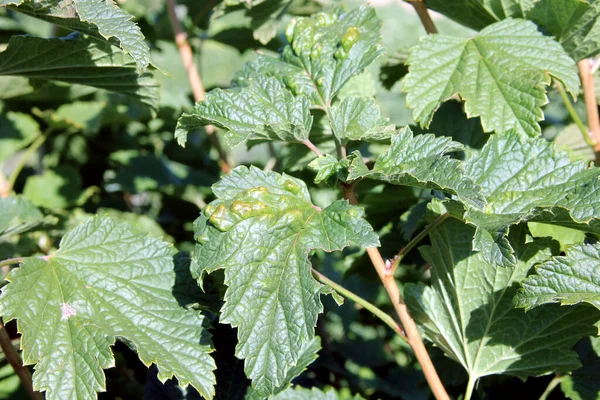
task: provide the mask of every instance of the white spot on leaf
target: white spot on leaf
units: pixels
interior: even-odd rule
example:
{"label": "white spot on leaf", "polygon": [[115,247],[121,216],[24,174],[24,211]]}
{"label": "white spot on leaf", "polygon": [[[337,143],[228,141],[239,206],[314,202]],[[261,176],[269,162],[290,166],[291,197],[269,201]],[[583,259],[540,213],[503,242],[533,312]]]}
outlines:
{"label": "white spot on leaf", "polygon": [[71,317],[76,315],[76,310],[72,306],[67,303],[62,303],[61,306],[61,311],[62,313],[61,320],[66,320],[70,318]]}

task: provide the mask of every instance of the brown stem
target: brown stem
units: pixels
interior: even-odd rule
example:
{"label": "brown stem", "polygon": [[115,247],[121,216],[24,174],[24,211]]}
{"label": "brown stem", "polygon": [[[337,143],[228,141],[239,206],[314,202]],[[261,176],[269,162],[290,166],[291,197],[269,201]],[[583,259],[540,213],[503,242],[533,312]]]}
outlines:
{"label": "brown stem", "polygon": [[427,7],[422,0],[405,0],[411,4],[417,13],[425,29],[428,34],[435,34],[439,32],[433,22],[429,13]]}
{"label": "brown stem", "polygon": [[[167,0],[167,6],[168,12],[176,42],[185,70],[186,70],[195,101],[198,102],[204,101],[205,97],[205,90],[197,68],[193,59],[192,51],[187,39],[187,35],[184,31],[182,25],[175,12],[175,0]],[[206,125],[205,129],[210,139],[212,144],[219,154],[219,164],[222,171],[227,174],[231,169],[227,161],[227,155],[217,139],[215,132],[215,128],[211,125]]]}
{"label": "brown stem", "polygon": [[7,333],[2,321],[0,319],[0,346],[4,353],[6,358],[11,365],[21,381],[22,384],[31,399],[36,400],[43,400],[42,393],[34,391],[33,387],[31,374],[28,369],[24,367],[21,359],[18,353],[15,349],[10,338]]}
{"label": "brown stem", "polygon": [[[378,248],[372,247],[366,249],[371,261],[377,272],[389,296],[404,329],[409,344],[413,350],[417,359],[421,366],[426,379],[436,399],[441,400],[450,400],[424,345],[417,327],[409,312],[393,276],[386,274],[386,267]],[[359,205],[354,192],[353,184],[342,184],[344,198],[354,205]]]}
{"label": "brown stem", "polygon": [[592,66],[589,59],[583,59],[578,63],[583,90],[588,120],[588,124],[591,138],[595,142],[594,149],[596,156],[596,160],[597,164],[600,164],[600,119],[598,110],[598,106],[594,90],[594,82],[592,72]]}

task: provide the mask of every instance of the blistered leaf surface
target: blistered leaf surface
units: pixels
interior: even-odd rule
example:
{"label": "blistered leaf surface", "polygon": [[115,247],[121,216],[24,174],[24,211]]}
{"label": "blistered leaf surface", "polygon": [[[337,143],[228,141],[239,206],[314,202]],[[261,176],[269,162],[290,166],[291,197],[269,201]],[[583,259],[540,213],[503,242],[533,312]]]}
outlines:
{"label": "blistered leaf surface", "polygon": [[176,375],[181,385],[192,384],[204,397],[211,398],[214,394],[214,374],[215,364],[210,354],[212,347],[205,331],[207,321],[199,312],[183,309],[172,294],[175,278],[173,258],[176,249],[161,240],[144,236],[127,223],[104,217],[95,217],[78,226],[63,237],[58,251],[45,259],[26,258],[21,267],[12,271],[7,279],[11,282],[3,290],[0,299],[0,312],[6,320],[17,319],[22,338],[24,364],[36,364],[33,379],[35,389],[45,391],[49,399],[95,398],[97,392],[105,389],[105,379],[102,369],[114,366],[114,359],[110,349],[116,337],[122,337],[134,344],[141,360],[147,365],[155,362],[159,369],[159,379],[164,380]]}
{"label": "blistered leaf surface", "polygon": [[412,49],[408,59],[409,73],[404,79],[403,90],[407,92],[407,105],[414,109],[413,118],[423,126],[428,126],[435,111],[441,103],[458,94],[465,100],[465,109],[469,117],[480,116],[484,131],[502,132],[511,129],[530,136],[538,136],[542,130],[537,122],[543,118],[542,105],[546,104],[545,86],[550,84],[551,76],[561,81],[573,95],[579,91],[579,81],[574,62],[556,41],[539,33],[535,24],[527,21],[509,19],[494,24],[486,28],[475,37],[467,40],[440,35],[431,35],[424,38]]}
{"label": "blistered leaf surface", "polygon": [[201,280],[203,273],[224,268],[226,285],[225,304],[221,311],[221,321],[238,328],[237,357],[245,359],[245,372],[253,381],[253,388],[263,396],[273,393],[286,379],[288,372],[299,362],[304,344],[312,340],[317,316],[323,309],[319,299],[323,287],[311,277],[308,254],[311,249],[340,250],[349,245],[378,246],[378,239],[372,228],[362,217],[362,209],[338,200],[323,210],[312,204],[305,183],[292,177],[271,172],[264,172],[254,167],[238,167],[212,187],[217,199],[209,204],[195,223],[196,247],[192,272]]}

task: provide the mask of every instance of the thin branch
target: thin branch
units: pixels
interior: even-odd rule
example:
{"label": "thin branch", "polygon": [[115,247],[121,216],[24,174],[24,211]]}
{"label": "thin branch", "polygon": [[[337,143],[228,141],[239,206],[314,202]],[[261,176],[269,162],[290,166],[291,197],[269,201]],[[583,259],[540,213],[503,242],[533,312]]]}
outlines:
{"label": "thin branch", "polygon": [[322,158],[323,154],[309,139],[307,139],[302,143],[305,145],[318,156]]}
{"label": "thin branch", "polygon": [[[371,261],[377,272],[389,296],[408,338],[408,343],[414,351],[416,357],[422,368],[425,377],[434,395],[437,400],[449,400],[449,397],[426,350],[415,322],[410,315],[407,308],[394,277],[386,274],[386,268],[385,263],[378,249],[374,247],[371,247],[366,249]],[[348,185],[343,185],[344,198],[348,200],[351,204],[359,205],[354,192],[353,183]]]}
{"label": "thin branch", "polygon": [[386,313],[371,303],[333,281],[314,269],[311,270],[316,280],[333,288],[336,292],[362,306],[384,322],[387,325],[406,342],[409,342],[402,328],[397,324],[395,320]]}
{"label": "thin branch", "polygon": [[590,138],[589,133],[586,127],[574,108],[564,87],[560,82],[556,82],[556,86],[568,111],[573,121],[577,126],[581,132],[586,143],[586,144],[594,149],[595,142]]}
{"label": "thin branch", "polygon": [[433,22],[429,13],[427,7],[422,0],[405,0],[411,4],[417,13],[424,27],[427,34],[437,34],[438,30]]}
{"label": "thin branch", "polygon": [[6,331],[6,330],[0,318],[0,345],[8,361],[18,376],[22,384],[29,396],[32,400],[39,400],[43,399],[43,395],[39,392],[34,391],[33,387],[31,374],[28,369],[24,367],[21,359],[17,351],[12,344],[12,342]]}
{"label": "thin branch", "polygon": [[551,392],[552,392],[559,383],[563,380],[564,376],[561,376],[557,374],[549,383],[545,390],[539,398],[539,400],[546,400]]}
{"label": "thin branch", "polygon": [[583,59],[578,63],[584,94],[585,103],[587,112],[589,130],[592,139],[595,143],[594,148],[597,163],[600,163],[600,117],[598,111],[598,106],[595,94],[593,76],[591,73],[591,65],[589,59]]}
{"label": "thin branch", "polygon": [[11,173],[8,182],[7,188],[5,188],[5,192],[9,193],[13,190],[19,175],[26,163],[29,158],[43,145],[54,129],[50,126],[46,131],[41,134],[27,149]]}
{"label": "thin branch", "polygon": [[23,257],[20,257],[16,258],[7,259],[0,261],[0,267],[8,266],[21,263],[22,262],[24,258]]}
{"label": "thin branch", "polygon": [[[205,97],[205,90],[197,67],[194,62],[191,48],[187,40],[187,35],[184,31],[181,23],[177,17],[175,10],[175,0],[167,0],[167,8],[175,39],[185,70],[186,70],[195,101],[198,102],[204,101]],[[227,161],[227,155],[221,145],[216,136],[215,129],[212,125],[208,125],[204,127],[210,139],[212,144],[219,154],[219,164],[222,171],[227,174],[231,169]]]}
{"label": "thin branch", "polygon": [[431,230],[440,225],[445,220],[450,217],[450,213],[444,213],[438,217],[428,225],[403,248],[399,252],[394,258],[390,266],[386,271],[387,275],[393,276],[397,268],[406,254],[424,238],[429,234]]}

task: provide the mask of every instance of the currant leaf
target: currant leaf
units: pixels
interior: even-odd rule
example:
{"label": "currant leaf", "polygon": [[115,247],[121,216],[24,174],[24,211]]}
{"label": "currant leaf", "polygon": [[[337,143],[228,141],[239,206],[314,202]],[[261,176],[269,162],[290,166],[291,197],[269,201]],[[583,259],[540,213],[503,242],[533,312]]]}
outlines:
{"label": "currant leaf", "polygon": [[132,57],[135,62],[140,73],[148,67],[150,59],[149,48],[140,29],[132,20],[133,16],[117,6],[112,0],[74,0],[70,1],[52,0],[35,1],[29,0],[0,0],[0,5],[6,5],[11,9],[51,23],[101,39],[105,40],[121,49]]}
{"label": "currant leaf", "polygon": [[432,266],[432,280],[431,287],[420,284],[408,284],[405,289],[405,299],[412,316],[424,327],[426,336],[468,371],[472,384],[480,377],[495,374],[507,374],[522,378],[575,369],[580,365],[577,354],[570,349],[581,337],[598,333],[595,325],[600,319],[600,311],[588,306],[566,308],[555,305],[547,305],[528,312],[513,307],[512,300],[521,282],[533,265],[549,258],[554,252],[550,241],[538,240],[524,244],[525,239],[515,246],[517,262],[508,268],[486,261],[479,252],[472,251],[472,243],[475,233],[474,228],[454,219],[449,219],[430,233],[431,247],[425,247],[422,253]]}
{"label": "currant leaf", "polygon": [[559,303],[563,305],[571,305],[583,302],[591,304],[600,309],[600,244],[582,244],[568,248],[565,256],[556,257],[536,267],[536,273],[530,276],[522,283],[522,287],[515,297],[515,304],[528,310],[546,303]]}
{"label": "currant leaf", "polygon": [[304,344],[313,339],[317,315],[323,310],[320,298],[323,288],[311,275],[308,254],[313,248],[331,251],[340,250],[349,245],[377,246],[380,241],[371,226],[362,218],[363,210],[344,201],[336,201],[324,209],[312,205],[306,185],[296,178],[271,172],[264,172],[256,168],[237,167],[212,187],[217,199],[206,206],[194,225],[196,244],[192,274],[201,281],[204,273],[224,268],[226,286],[225,303],[221,311],[221,321],[238,328],[237,357],[245,359],[245,372],[253,381],[252,386],[262,397],[274,393],[286,380],[287,373],[298,364]]}
{"label": "currant leaf", "polygon": [[409,71],[403,82],[403,90],[407,92],[407,105],[414,109],[413,118],[423,126],[428,126],[435,111],[441,103],[458,94],[465,100],[465,109],[469,117],[479,116],[485,132],[502,132],[512,129],[529,136],[538,136],[542,131],[537,121],[543,119],[542,105],[547,103],[544,87],[554,78],[562,82],[573,95],[577,94],[580,86],[575,63],[556,41],[539,33],[535,24],[527,21],[508,19],[489,26],[483,30],[474,38],[464,39],[439,35],[431,35],[424,38],[412,49],[408,59]]}
{"label": "currant leaf", "polygon": [[172,245],[155,238],[146,237],[127,223],[104,217],[94,217],[79,225],[64,236],[57,252],[44,258],[26,258],[18,269],[13,270],[7,278],[10,282],[2,291],[0,298],[0,313],[6,321],[17,319],[22,338],[24,364],[36,364],[33,380],[35,390],[46,391],[48,399],[61,399],[96,398],[96,392],[105,390],[105,379],[102,368],[114,367],[114,359],[110,349],[116,337],[123,337],[134,345],[142,361],[147,365],[156,363],[159,370],[158,377],[163,381],[175,375],[182,386],[192,385],[206,398],[213,398],[215,380],[213,371],[216,367],[210,354],[212,347],[206,330],[208,322],[199,312],[182,308],[172,293],[176,278],[173,258],[176,252]]}

